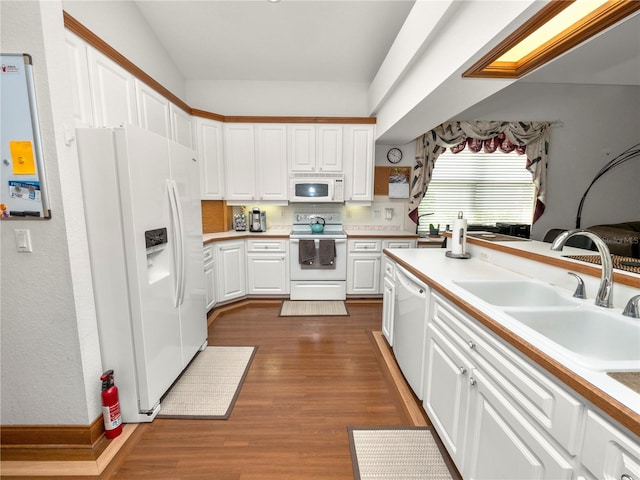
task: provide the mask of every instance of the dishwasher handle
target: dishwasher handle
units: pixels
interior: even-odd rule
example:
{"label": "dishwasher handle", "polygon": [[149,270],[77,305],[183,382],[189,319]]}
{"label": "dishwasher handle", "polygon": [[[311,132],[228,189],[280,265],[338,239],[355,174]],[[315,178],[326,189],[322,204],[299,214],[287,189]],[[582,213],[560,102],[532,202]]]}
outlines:
{"label": "dishwasher handle", "polygon": [[410,291],[414,294],[418,296],[426,297],[426,287],[417,283],[405,273],[402,269],[398,269],[397,276],[398,281],[403,285],[403,287]]}

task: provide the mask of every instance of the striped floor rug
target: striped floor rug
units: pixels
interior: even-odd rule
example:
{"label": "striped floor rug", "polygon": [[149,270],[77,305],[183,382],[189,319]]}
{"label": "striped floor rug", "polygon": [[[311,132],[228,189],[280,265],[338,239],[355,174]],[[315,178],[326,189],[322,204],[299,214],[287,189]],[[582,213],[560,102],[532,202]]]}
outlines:
{"label": "striped floor rug", "polygon": [[419,480],[451,480],[459,478],[451,473],[448,462],[444,458],[437,443],[429,427],[372,427],[356,428],[348,427],[349,438],[353,464],[354,476],[356,480],[382,480],[386,479]]}
{"label": "striped floor rug", "polygon": [[343,301],[298,301],[284,300],[281,307],[280,316],[344,316],[349,314]]}
{"label": "striped floor rug", "polygon": [[217,419],[227,419],[230,415],[234,404],[238,396],[256,350],[254,346],[209,346],[198,354],[161,401],[161,408],[158,418]]}

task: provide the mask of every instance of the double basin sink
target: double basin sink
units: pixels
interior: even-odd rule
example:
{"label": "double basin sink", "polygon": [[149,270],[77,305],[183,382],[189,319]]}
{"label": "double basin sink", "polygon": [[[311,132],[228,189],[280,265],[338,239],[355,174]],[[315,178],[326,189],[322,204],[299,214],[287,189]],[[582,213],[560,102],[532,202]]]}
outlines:
{"label": "double basin sink", "polygon": [[624,316],[620,313],[586,303],[594,300],[578,300],[550,285],[534,281],[524,280],[505,281],[487,280],[454,281],[455,284],[481,300],[501,310],[520,325],[531,331],[547,346],[569,361],[588,369],[600,371],[619,371],[640,370],[640,320]]}

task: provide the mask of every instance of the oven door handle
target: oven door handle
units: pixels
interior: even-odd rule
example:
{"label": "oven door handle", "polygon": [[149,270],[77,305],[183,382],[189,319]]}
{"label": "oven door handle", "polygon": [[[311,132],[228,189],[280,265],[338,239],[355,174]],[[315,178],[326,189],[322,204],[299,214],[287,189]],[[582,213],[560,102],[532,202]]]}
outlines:
{"label": "oven door handle", "polygon": [[[334,239],[334,240],[336,244],[341,243],[346,243],[347,241],[347,239]],[[300,239],[296,239],[292,238],[290,240],[291,243],[299,243]],[[321,239],[313,239],[314,241],[318,240],[319,241]]]}

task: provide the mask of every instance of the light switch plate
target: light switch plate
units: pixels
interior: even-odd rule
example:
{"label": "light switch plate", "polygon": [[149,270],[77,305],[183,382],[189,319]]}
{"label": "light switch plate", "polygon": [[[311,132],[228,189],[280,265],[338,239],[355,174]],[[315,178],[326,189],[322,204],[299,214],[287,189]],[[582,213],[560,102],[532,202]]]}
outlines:
{"label": "light switch plate", "polygon": [[30,236],[30,229],[15,229],[14,232],[15,232],[17,251],[26,253],[28,252],[32,252],[32,246]]}

